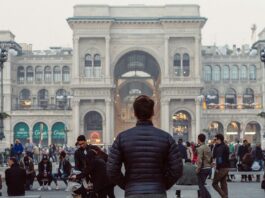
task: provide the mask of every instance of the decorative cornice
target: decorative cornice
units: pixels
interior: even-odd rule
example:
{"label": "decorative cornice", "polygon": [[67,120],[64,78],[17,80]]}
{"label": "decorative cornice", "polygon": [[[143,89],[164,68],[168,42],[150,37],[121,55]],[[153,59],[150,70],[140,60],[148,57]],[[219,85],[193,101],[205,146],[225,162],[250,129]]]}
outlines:
{"label": "decorative cornice", "polygon": [[69,23],[100,23],[98,22],[105,23],[154,23],[196,23],[201,22],[205,23],[207,20],[207,18],[198,16],[184,16],[186,17],[180,16],[175,16],[155,17],[120,17],[100,16],[74,16],[76,17],[71,17],[67,19],[68,24]]}

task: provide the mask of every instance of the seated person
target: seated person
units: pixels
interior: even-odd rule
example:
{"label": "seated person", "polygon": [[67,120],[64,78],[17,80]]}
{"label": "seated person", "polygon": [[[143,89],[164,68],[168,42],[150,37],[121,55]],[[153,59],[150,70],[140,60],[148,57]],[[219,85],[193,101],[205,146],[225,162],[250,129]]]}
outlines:
{"label": "seated person", "polygon": [[72,167],[70,163],[66,158],[66,154],[65,151],[63,151],[60,153],[59,160],[60,160],[59,163],[58,172],[54,174],[53,178],[56,185],[56,188],[58,191],[59,187],[57,181],[57,179],[58,177],[62,179],[65,184],[68,185],[67,181],[69,176],[70,176]]}
{"label": "seated person", "polygon": [[[50,183],[51,185],[52,177],[52,163],[49,161],[48,156],[47,154],[43,154],[43,155],[42,159],[38,165],[38,170],[39,174],[37,175],[37,179],[39,183],[40,187],[39,186],[38,190],[42,190],[43,186],[43,183],[45,186],[48,182],[48,190],[51,190]],[[43,181],[43,180],[47,180],[48,181]]]}
{"label": "seated person", "polygon": [[[196,166],[192,164],[190,159],[186,159],[183,168],[183,174],[181,178],[177,181],[176,185],[198,185],[198,180],[196,170]],[[181,192],[180,190],[176,190],[176,194],[177,198],[180,198],[181,196]],[[198,193],[199,195],[199,190]]]}
{"label": "seated person", "polygon": [[26,171],[26,183],[25,190],[29,190],[32,189],[33,184],[34,180],[34,179],[36,175],[34,168],[33,160],[28,156],[25,156],[20,162],[20,167]]}

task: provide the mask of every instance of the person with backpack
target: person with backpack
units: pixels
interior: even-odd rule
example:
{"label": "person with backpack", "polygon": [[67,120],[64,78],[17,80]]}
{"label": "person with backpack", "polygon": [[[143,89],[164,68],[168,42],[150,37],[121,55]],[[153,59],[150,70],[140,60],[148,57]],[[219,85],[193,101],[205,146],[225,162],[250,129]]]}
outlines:
{"label": "person with backpack", "polygon": [[211,196],[205,186],[205,182],[211,171],[211,158],[212,156],[210,147],[205,144],[206,136],[203,134],[199,134],[198,137],[198,142],[199,146],[197,149],[198,157],[196,173],[197,173],[199,189],[200,189],[199,192],[201,198],[211,198]]}
{"label": "person with backpack", "polygon": [[[219,193],[222,198],[228,198],[227,175],[228,177],[229,167],[229,148],[224,142],[224,137],[222,134],[218,134],[214,137],[216,137],[216,145],[214,149],[213,156],[214,160],[215,158],[215,162],[214,164],[216,169],[215,170],[213,181],[212,185],[215,190]],[[220,182],[221,186],[220,188],[219,184]]]}

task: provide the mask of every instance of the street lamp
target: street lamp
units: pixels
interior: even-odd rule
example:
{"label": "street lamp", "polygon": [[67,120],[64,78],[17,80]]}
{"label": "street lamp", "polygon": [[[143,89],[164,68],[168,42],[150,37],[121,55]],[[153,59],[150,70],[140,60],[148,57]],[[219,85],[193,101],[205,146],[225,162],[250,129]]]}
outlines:
{"label": "street lamp", "polygon": [[5,138],[4,131],[4,124],[3,120],[7,117],[9,117],[9,115],[4,112],[4,98],[3,80],[3,72],[4,64],[8,59],[8,51],[11,49],[15,50],[18,53],[16,54],[21,54],[22,50],[21,46],[16,43],[17,42],[11,41],[0,41],[0,63],[1,81],[0,80],[1,84],[0,86],[1,88],[1,93],[0,97],[1,101],[0,106],[0,140],[4,139]]}

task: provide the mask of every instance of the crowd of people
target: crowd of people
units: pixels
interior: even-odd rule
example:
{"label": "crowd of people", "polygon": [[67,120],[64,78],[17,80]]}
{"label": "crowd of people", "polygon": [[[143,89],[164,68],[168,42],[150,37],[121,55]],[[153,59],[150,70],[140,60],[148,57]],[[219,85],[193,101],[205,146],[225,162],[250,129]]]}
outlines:
{"label": "crowd of people", "polygon": [[[206,137],[203,133],[198,135],[196,144],[192,142],[188,142],[184,143],[180,138],[177,143],[170,134],[153,126],[152,122],[152,118],[154,114],[154,101],[146,96],[139,96],[134,102],[133,107],[137,121],[136,126],[121,133],[117,136],[107,155],[101,148],[95,145],[88,144],[85,136],[81,135],[77,138],[76,147],[74,154],[74,167],[67,158],[67,154],[64,150],[60,151],[59,158],[59,168],[53,173],[53,166],[52,162],[57,160],[54,154],[55,146],[51,145],[48,152],[44,152],[41,159],[38,163],[38,170],[36,171],[34,167],[34,145],[28,141],[24,148],[18,140],[12,148],[11,156],[8,160],[9,167],[5,173],[8,195],[13,196],[24,195],[26,190],[31,190],[33,185],[34,180],[36,177],[39,184],[38,190],[42,190],[46,184],[49,191],[51,188],[51,183],[54,182],[58,190],[58,179],[61,179],[69,188],[69,183],[76,185],[72,190],[72,196],[78,195],[84,198],[115,198],[114,187],[117,185],[125,191],[125,198],[167,198],[166,191],[174,185],[198,185],[199,188],[198,193],[198,198],[210,198],[212,196],[205,186],[207,178],[212,179],[212,185],[222,198],[228,198],[228,191],[227,182],[234,178],[229,178],[228,173],[231,168],[235,168],[241,171],[258,171],[263,170],[264,164],[264,157],[259,143],[253,149],[246,139],[241,145],[239,141],[236,143],[227,143],[222,134],[217,134],[210,142],[206,143]],[[242,181],[252,181],[252,175],[242,175]],[[176,190],[176,197],[181,197],[181,190]],[[257,176],[257,182],[261,178]],[[24,157],[21,153],[25,153]]]}

